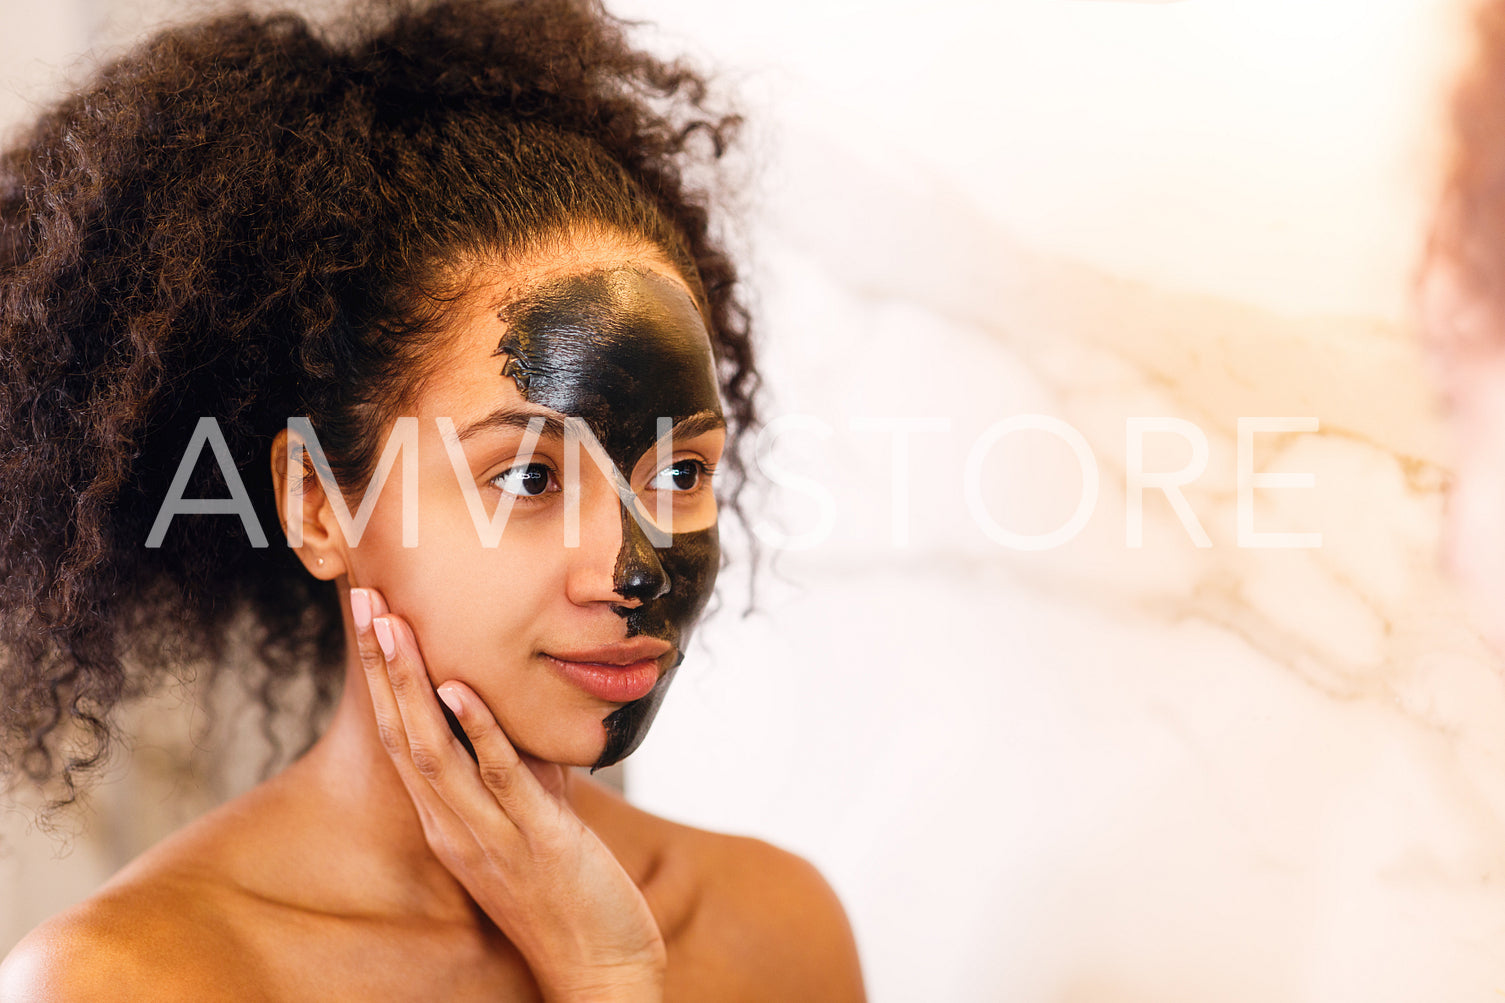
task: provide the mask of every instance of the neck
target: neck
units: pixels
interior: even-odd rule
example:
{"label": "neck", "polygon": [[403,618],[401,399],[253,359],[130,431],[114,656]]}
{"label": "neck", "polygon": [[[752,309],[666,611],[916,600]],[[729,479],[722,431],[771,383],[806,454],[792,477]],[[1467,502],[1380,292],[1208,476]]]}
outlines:
{"label": "neck", "polygon": [[[372,899],[396,910],[474,923],[478,913],[470,896],[429,847],[414,801],[379,737],[367,681],[352,643],[347,646],[344,688],[328,728],[312,749],[287,772],[301,776],[304,788],[318,792],[321,815],[338,822],[335,830],[352,879],[362,883]],[[574,808],[575,772],[565,769],[564,800]]]}

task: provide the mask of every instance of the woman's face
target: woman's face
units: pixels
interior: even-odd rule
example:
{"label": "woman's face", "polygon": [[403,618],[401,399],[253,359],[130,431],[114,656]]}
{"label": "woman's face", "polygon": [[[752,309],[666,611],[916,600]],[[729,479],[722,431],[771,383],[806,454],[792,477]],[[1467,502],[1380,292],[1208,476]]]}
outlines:
{"label": "woman's face", "polygon": [[[394,468],[357,545],[345,544],[349,584],[379,588],[391,609],[412,624],[433,683],[459,679],[481,696],[516,747],[547,760],[578,765],[609,765],[632,751],[644,735],[711,591],[720,560],[710,476],[724,448],[725,431],[709,337],[683,280],[658,257],[615,245],[574,246],[521,266],[483,270],[471,291],[451,306],[445,335],[435,341],[440,364],[405,414],[417,417],[417,546],[403,546],[402,478]],[[618,491],[609,472],[614,465],[631,490]]]}

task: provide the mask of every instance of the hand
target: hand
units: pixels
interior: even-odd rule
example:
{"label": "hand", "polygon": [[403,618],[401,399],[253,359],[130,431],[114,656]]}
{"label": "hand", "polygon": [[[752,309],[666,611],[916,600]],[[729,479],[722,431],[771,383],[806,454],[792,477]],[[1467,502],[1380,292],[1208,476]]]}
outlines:
{"label": "hand", "polygon": [[[456,680],[443,682],[436,694],[409,624],[390,613],[376,589],[351,589],[351,602],[359,653],[371,693],[379,735],[416,807],[429,847],[523,955],[549,1000],[661,1000],[666,956],[664,941],[646,900],[608,848],[575,814],[564,798],[565,767],[518,754],[476,692]],[[444,699],[476,750],[474,761],[450,729],[438,701]]]}

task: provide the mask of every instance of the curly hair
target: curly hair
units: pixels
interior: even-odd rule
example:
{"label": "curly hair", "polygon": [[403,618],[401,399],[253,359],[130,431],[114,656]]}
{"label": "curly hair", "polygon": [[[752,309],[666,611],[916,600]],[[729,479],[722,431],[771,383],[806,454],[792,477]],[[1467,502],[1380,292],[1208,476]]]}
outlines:
{"label": "curly hair", "polygon": [[[344,640],[336,587],[310,577],[287,546],[251,547],[238,519],[176,519],[160,548],[143,545],[200,416],[216,418],[261,523],[277,521],[268,450],[289,416],[308,416],[344,488],[369,478],[380,431],[413,392],[460,260],[520,253],[582,226],[621,234],[662,250],[688,280],[708,320],[731,428],[753,425],[758,378],[735,266],[710,229],[709,196],[688,180],[718,163],[740,120],[712,107],[701,75],[630,47],[625,27],[592,0],[378,0],[341,28],[316,28],[297,15],[232,13],[165,31],[110,65],[40,117],[0,161],[0,672],[0,767],[8,787],[24,776],[70,803],[119,738],[111,715],[173,674],[232,671],[249,681],[265,711],[264,726],[291,709],[290,683],[313,678],[316,715],[329,707],[338,688]],[[184,497],[225,498],[230,490],[216,463],[199,463]],[[732,509],[745,466],[732,454]]]}

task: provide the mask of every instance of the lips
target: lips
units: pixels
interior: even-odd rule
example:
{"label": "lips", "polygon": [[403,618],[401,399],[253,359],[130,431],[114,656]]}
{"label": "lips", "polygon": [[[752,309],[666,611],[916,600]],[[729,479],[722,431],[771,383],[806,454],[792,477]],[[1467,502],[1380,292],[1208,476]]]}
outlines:
{"label": "lips", "polygon": [[672,649],[672,645],[655,638],[638,637],[625,641],[595,647],[566,649],[543,653],[544,660],[569,681],[594,697],[611,703],[628,703],[644,697],[652,690],[660,675],[659,660]]}

